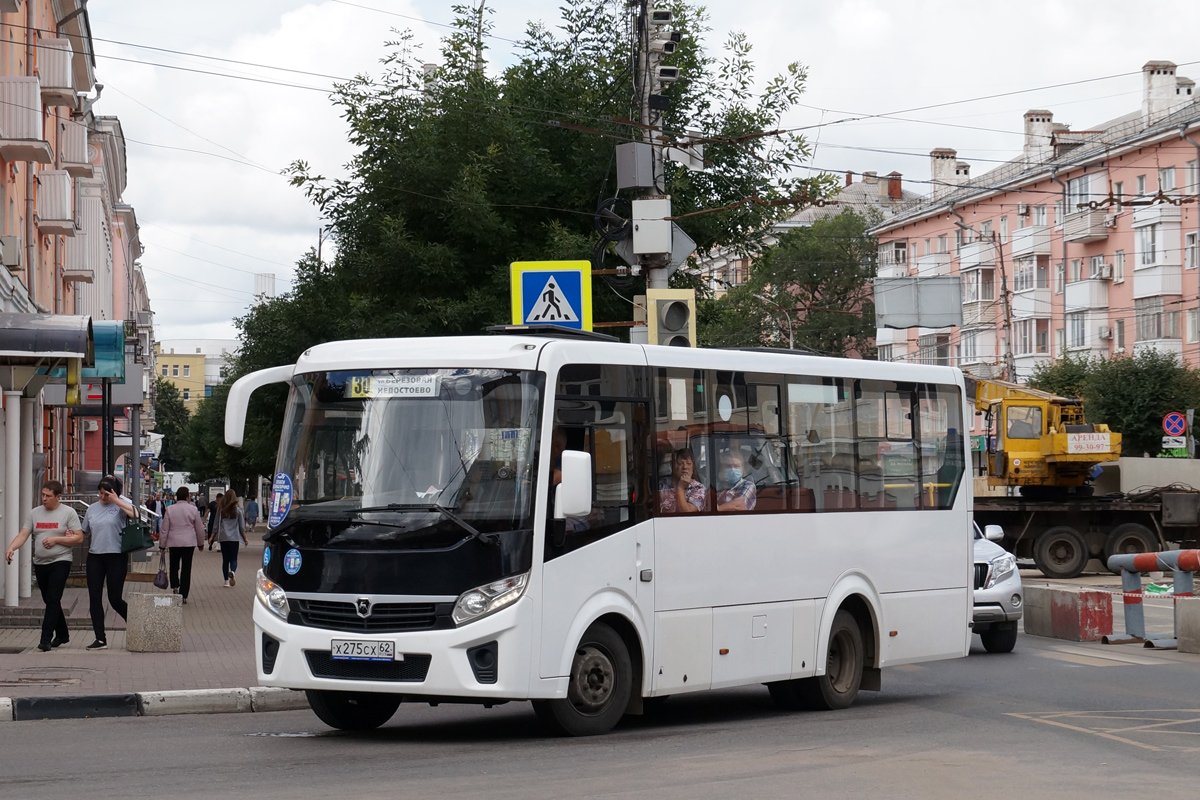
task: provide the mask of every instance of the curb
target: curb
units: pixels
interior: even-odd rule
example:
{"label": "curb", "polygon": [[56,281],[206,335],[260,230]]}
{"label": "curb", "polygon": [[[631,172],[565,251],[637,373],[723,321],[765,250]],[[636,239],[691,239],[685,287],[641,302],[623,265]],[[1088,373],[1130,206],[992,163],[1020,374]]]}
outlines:
{"label": "curb", "polygon": [[188,714],[239,713],[297,710],[309,708],[306,695],[302,691],[270,687],[147,692],[143,693],[12,698],[0,697],[0,723],[30,720],[73,719],[108,717],[157,716]]}

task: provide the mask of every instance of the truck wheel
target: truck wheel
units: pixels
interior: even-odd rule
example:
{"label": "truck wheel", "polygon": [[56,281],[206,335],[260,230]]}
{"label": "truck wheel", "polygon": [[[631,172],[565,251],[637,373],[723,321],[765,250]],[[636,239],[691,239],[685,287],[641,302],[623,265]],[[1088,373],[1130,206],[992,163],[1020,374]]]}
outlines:
{"label": "truck wheel", "polygon": [[1016,621],[1007,623],[998,623],[988,630],[980,633],[981,640],[986,650],[990,653],[1007,653],[1012,651],[1016,645],[1018,631]]}
{"label": "truck wheel", "polygon": [[603,734],[612,729],[625,713],[633,687],[633,671],[631,659],[624,641],[610,626],[596,622],[585,633],[577,648],[572,662],[566,699],[533,701],[535,712],[541,721],[559,733],[571,736],[585,736]]}
{"label": "truck wheel", "polygon": [[[817,710],[839,710],[849,707],[855,700],[861,684],[864,662],[864,650],[862,633],[854,616],[845,609],[839,609],[835,615],[829,636],[825,675],[794,681],[797,692],[805,707]],[[787,709],[785,692],[773,692],[772,697]]]}
{"label": "truck wheel", "polygon": [[[1159,551],[1159,544],[1153,532],[1145,526],[1138,523],[1125,523],[1118,526],[1108,535],[1104,551],[1104,558],[1106,566],[1108,558],[1113,555],[1142,553]],[[1111,570],[1119,575],[1120,570]]]}
{"label": "truck wheel", "polygon": [[1036,566],[1047,577],[1057,579],[1067,579],[1076,577],[1081,574],[1088,561],[1088,552],[1086,544],[1080,533],[1068,526],[1055,526],[1044,532],[1036,541],[1034,548],[1034,558]]}
{"label": "truck wheel", "polygon": [[348,692],[321,690],[306,690],[306,695],[311,708],[322,722],[338,730],[357,731],[369,730],[379,727],[391,718],[401,703],[402,695],[365,692]]}

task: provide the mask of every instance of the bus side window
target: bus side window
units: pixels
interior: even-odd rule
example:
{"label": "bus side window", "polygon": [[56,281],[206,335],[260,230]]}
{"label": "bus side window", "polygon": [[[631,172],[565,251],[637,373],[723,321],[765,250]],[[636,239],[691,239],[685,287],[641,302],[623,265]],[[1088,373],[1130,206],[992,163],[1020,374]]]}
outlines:
{"label": "bus side window", "polygon": [[659,368],[655,370],[655,437],[654,470],[651,476],[653,496],[652,508],[655,515],[670,515],[711,511],[711,494],[708,489],[705,439],[702,434],[707,430],[704,373],[696,370]]}
{"label": "bus side window", "polygon": [[553,520],[553,500],[549,503],[545,558],[549,560],[585,546],[633,525],[644,517],[643,486],[646,482],[641,465],[649,448],[648,435],[647,402],[628,399],[649,395],[645,368],[611,365],[570,365],[560,370],[554,412],[555,438],[565,440],[565,449],[586,451],[592,456],[593,474],[592,512],[585,517]]}
{"label": "bus side window", "polygon": [[793,468],[800,483],[793,508],[798,511],[829,511],[853,508],[855,472],[853,453],[852,411],[842,380],[804,377],[790,377],[787,386],[788,418],[788,440]]}
{"label": "bus side window", "polygon": [[[923,386],[920,401],[920,437],[924,486],[923,503],[926,508],[951,509],[964,473],[967,456],[964,451],[962,401],[958,386]],[[1038,414],[1040,424],[1040,409],[1034,409]]]}

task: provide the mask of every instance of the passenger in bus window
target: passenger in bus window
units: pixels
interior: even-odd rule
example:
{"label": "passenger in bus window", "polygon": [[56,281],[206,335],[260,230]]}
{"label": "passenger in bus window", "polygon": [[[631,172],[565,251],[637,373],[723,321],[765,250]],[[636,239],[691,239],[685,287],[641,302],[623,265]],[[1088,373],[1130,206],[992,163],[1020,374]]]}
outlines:
{"label": "passenger in bus window", "polygon": [[707,488],[695,478],[695,458],[691,449],[684,447],[674,452],[672,462],[672,472],[670,476],[662,478],[659,485],[660,512],[665,514],[682,513],[696,513],[704,508]]}
{"label": "passenger in bus window", "polygon": [[744,461],[741,453],[735,450],[721,454],[721,468],[720,478],[727,487],[717,494],[717,510],[721,512],[730,511],[752,511],[756,505],[757,489],[754,483],[744,476]]}

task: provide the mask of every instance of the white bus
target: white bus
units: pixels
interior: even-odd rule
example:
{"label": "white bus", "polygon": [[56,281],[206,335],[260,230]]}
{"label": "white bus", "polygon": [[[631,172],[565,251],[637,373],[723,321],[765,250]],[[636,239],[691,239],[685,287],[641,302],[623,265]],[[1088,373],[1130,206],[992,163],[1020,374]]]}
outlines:
{"label": "white bus", "polygon": [[402,701],[495,703],[530,699],[541,720],[569,735],[603,734],[650,698],[761,682],[784,708],[844,708],[863,690],[879,690],[883,667],[965,656],[970,645],[972,542],[962,375],[952,368],[813,357],[791,353],[654,347],[619,343],[594,334],[523,335],[352,341],[313,346],[295,363],[239,379],[228,396],[226,439],[240,446],[249,394],[268,382],[290,383],[254,616],[258,680],[262,685],[304,689],[317,716],[335,728],[366,729],[386,723]]}

